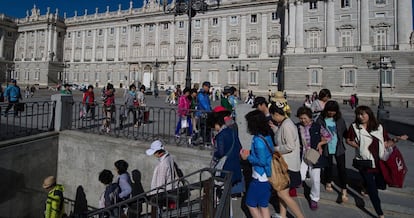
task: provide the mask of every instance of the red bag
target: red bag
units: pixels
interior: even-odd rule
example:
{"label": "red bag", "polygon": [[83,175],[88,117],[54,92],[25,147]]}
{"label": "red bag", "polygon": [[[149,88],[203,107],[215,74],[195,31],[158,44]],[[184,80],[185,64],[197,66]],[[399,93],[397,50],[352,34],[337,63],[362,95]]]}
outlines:
{"label": "red bag", "polygon": [[388,186],[402,188],[404,183],[405,175],[407,174],[408,170],[402,155],[397,147],[394,147],[392,152],[389,157],[386,161],[380,161],[380,168],[381,172],[383,175],[384,179]]}

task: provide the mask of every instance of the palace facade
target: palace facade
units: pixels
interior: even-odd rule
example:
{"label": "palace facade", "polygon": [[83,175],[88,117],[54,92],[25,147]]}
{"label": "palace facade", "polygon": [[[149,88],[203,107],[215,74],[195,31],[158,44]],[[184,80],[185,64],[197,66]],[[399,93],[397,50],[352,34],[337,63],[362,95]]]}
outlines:
{"label": "palace facade", "polygon": [[[367,68],[367,61],[378,62],[382,56],[388,56],[396,62],[396,68],[382,70],[384,94],[385,99],[414,102],[414,54],[412,44],[412,19],[411,0],[290,0],[285,2],[285,22],[281,25],[279,16],[276,12],[278,0],[222,0],[219,8],[195,15],[192,22],[191,59],[191,73],[192,85],[208,80],[217,87],[228,85],[240,87],[243,94],[249,90],[264,94],[270,89],[277,90],[279,81],[277,69],[281,55],[281,28],[284,28],[284,37],[287,43],[284,49],[284,72],[283,76],[284,88],[290,96],[302,96],[323,88],[329,88],[335,96],[345,97],[357,92],[362,98],[377,99],[380,71]],[[0,14],[0,82],[15,78],[21,84],[36,84],[43,87],[64,83],[91,84],[101,87],[110,81],[117,87],[124,87],[132,83],[141,83],[152,89],[156,83],[161,90],[178,84],[185,85],[188,39],[188,17],[164,13],[160,0],[145,0],[142,7],[136,8],[133,1],[116,9],[75,12],[73,17],[61,16],[58,10],[52,12],[49,8],[43,13],[35,6],[22,18],[12,18]]]}

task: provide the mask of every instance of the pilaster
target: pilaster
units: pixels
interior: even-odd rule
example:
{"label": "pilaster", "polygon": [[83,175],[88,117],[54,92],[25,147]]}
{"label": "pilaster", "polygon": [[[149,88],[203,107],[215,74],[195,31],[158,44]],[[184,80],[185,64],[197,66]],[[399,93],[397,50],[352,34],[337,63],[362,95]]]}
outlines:
{"label": "pilaster", "polygon": [[334,0],[328,0],[327,3],[327,18],[326,16],[327,24],[327,32],[326,30],[327,36],[327,44],[326,51],[329,52],[336,52],[335,33],[335,4]]}
{"label": "pilaster", "polygon": [[240,38],[240,52],[239,59],[243,59],[247,58],[246,49],[246,44],[247,42],[246,37],[247,17],[246,15],[242,15],[241,17]]}
{"label": "pilaster", "polygon": [[369,36],[370,31],[369,22],[369,1],[360,0],[361,8],[360,13],[361,25],[361,32],[360,30],[361,38],[361,51],[371,51],[372,49],[372,47],[369,42]]}
{"label": "pilaster", "polygon": [[227,59],[227,26],[227,17],[225,16],[223,17],[221,17],[221,23],[222,27],[221,36],[221,53],[219,58],[222,59]]}
{"label": "pilaster", "polygon": [[299,1],[296,2],[296,28],[295,32],[296,36],[296,42],[295,53],[303,53],[304,51],[303,32],[304,34],[303,27],[303,2],[299,0]]}
{"label": "pilaster", "polygon": [[262,20],[261,25],[262,23],[262,28],[261,33],[262,31],[261,40],[261,53],[259,57],[262,58],[268,58],[267,45],[267,27],[267,15],[268,14],[264,13],[262,15]]}
{"label": "pilaster", "polygon": [[398,13],[397,14],[397,19],[398,25],[397,23],[398,31],[398,40],[399,50],[409,50],[410,48],[410,41],[409,43],[410,35],[412,30],[413,20],[409,18],[413,18],[412,5],[412,1],[410,0],[398,0],[397,3],[398,4],[397,9]]}
{"label": "pilaster", "polygon": [[287,48],[287,53],[294,53],[294,52],[296,45],[296,38],[295,34],[296,28],[296,7],[294,3],[290,1],[289,6],[289,11],[288,16],[289,20],[288,31],[288,35],[287,39],[286,39],[288,43]]}
{"label": "pilaster", "polygon": [[209,58],[208,53],[208,46],[209,42],[208,37],[208,33],[209,19],[207,18],[204,19],[203,32],[203,44],[202,55],[202,59],[207,59]]}

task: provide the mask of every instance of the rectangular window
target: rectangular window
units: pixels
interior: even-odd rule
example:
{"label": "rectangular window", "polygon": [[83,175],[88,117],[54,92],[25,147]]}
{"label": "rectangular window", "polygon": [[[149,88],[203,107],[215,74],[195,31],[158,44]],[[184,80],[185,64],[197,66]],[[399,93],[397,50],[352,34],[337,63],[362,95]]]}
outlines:
{"label": "rectangular window", "polygon": [[178,25],[179,23],[179,28],[184,28],[184,21],[179,21],[179,22]]}
{"label": "rectangular window", "polygon": [[99,82],[99,76],[98,72],[95,72],[94,75],[96,83],[97,82]]}
{"label": "rectangular window", "polygon": [[376,4],[386,4],[386,0],[376,0]]}
{"label": "rectangular window", "polygon": [[278,19],[278,16],[276,12],[272,12],[272,20],[274,21]]}
{"label": "rectangular window", "polygon": [[135,32],[139,32],[140,30],[140,26],[138,25],[139,26],[135,26]]}
{"label": "rectangular window", "polygon": [[392,87],[393,85],[393,70],[383,70],[381,71],[382,77],[382,86],[388,87]]}
{"label": "rectangular window", "polygon": [[165,71],[160,71],[159,74],[159,82],[163,83],[167,82],[167,72]]}
{"label": "rectangular window", "polygon": [[169,52],[168,46],[162,46],[161,49],[161,56],[166,57],[168,57],[168,52],[169,54],[168,50]]}
{"label": "rectangular window", "polygon": [[163,25],[163,29],[166,30],[168,30],[169,26],[168,27],[168,23],[164,23]]}
{"label": "rectangular window", "polygon": [[374,44],[374,46],[380,46],[384,47],[384,50],[387,43],[386,39],[387,33],[386,29],[377,29],[375,33]]}
{"label": "rectangular window", "polygon": [[317,31],[310,31],[309,34],[309,48],[319,48],[319,32]]}
{"label": "rectangular window", "polygon": [[71,32],[68,33],[68,38],[71,38]]}
{"label": "rectangular window", "polygon": [[249,42],[248,55],[251,56],[257,56],[259,54],[258,49],[258,47],[257,40],[252,40]]}
{"label": "rectangular window", "polygon": [[213,84],[218,84],[218,71],[210,71],[209,74],[209,81]]}
{"label": "rectangular window", "polygon": [[112,78],[112,73],[111,72],[107,72],[107,81],[110,81]]}
{"label": "rectangular window", "polygon": [[201,20],[195,20],[194,23],[194,27],[196,28],[200,28],[201,26]]}
{"label": "rectangular window", "polygon": [[355,85],[355,69],[345,69],[344,74],[344,85],[347,86],[351,86]]}
{"label": "rectangular window", "polygon": [[92,31],[90,30],[88,30],[87,35],[89,38],[92,34]]}
{"label": "rectangular window", "polygon": [[199,83],[200,81],[200,72],[198,71],[194,71],[192,72],[191,73],[192,83]]}
{"label": "rectangular window", "polygon": [[251,23],[257,23],[257,15],[256,14],[252,14],[251,17]]}
{"label": "rectangular window", "polygon": [[110,35],[113,35],[115,30],[114,28],[110,28]]}
{"label": "rectangular window", "polygon": [[270,79],[271,85],[276,85],[278,84],[278,80],[277,73],[276,71],[271,71],[270,74]]}
{"label": "rectangular window", "polygon": [[127,47],[123,47],[125,46],[121,47],[120,46],[119,57],[122,61],[125,57],[126,59]]}
{"label": "rectangular window", "polygon": [[309,2],[309,7],[311,10],[316,9],[317,9],[317,1],[316,0],[314,1]]}
{"label": "rectangular window", "polygon": [[228,74],[229,78],[228,76],[228,84],[237,84],[238,82],[238,72],[236,71],[229,71]]}
{"label": "rectangular window", "polygon": [[341,32],[341,46],[343,47],[347,47],[352,46],[352,31],[350,30],[345,30]]}
{"label": "rectangular window", "polygon": [[127,31],[127,28],[126,27],[122,27],[122,32],[124,35]]}
{"label": "rectangular window", "polygon": [[210,46],[210,57],[217,58],[219,57],[219,42],[212,42]]}
{"label": "rectangular window", "polygon": [[278,55],[279,53],[279,41],[276,39],[272,39],[270,40],[269,55],[272,57],[274,57]]}
{"label": "rectangular window", "polygon": [[218,18],[213,18],[212,21],[212,26],[217,26],[218,24]]}
{"label": "rectangular window", "polygon": [[350,0],[341,0],[341,8],[347,8],[351,7],[350,2]]}
{"label": "rectangular window", "polygon": [[81,31],[78,31],[77,33],[77,37],[80,38],[81,36]]}
{"label": "rectangular window", "polygon": [[375,12],[375,17],[378,18],[385,18],[385,13],[383,12],[377,12],[376,14]]}
{"label": "rectangular window", "polygon": [[175,74],[175,80],[176,80],[175,82],[179,83],[183,83],[184,81],[184,72],[182,71],[176,71]]}
{"label": "rectangular window", "polygon": [[[231,16],[230,20],[230,24],[233,25],[237,25],[238,23],[238,17],[236,16]],[[224,17],[223,19],[225,19]]]}
{"label": "rectangular window", "polygon": [[152,32],[154,29],[154,24],[149,24],[148,26],[149,32]]}
{"label": "rectangular window", "polygon": [[229,58],[234,58],[238,57],[239,50],[238,45],[238,41],[230,41],[229,44],[229,50],[228,52]]}
{"label": "rectangular window", "polygon": [[99,29],[98,34],[100,36],[102,36],[103,32],[103,30],[101,29]]}
{"label": "rectangular window", "polygon": [[250,71],[248,72],[249,78],[248,83],[254,85],[258,84],[258,72],[256,71]]}
{"label": "rectangular window", "polygon": [[320,85],[321,83],[321,70],[319,69],[310,69],[310,85]]}

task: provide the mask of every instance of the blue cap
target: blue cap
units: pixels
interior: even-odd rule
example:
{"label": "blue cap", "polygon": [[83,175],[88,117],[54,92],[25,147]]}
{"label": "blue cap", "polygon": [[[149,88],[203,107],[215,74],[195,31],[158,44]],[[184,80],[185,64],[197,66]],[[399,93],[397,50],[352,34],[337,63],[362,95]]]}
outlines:
{"label": "blue cap", "polygon": [[202,86],[206,86],[211,87],[211,83],[208,81],[204,81],[206,82],[203,82]]}
{"label": "blue cap", "polygon": [[16,83],[17,82],[14,78],[13,80],[12,78],[11,83]]}

